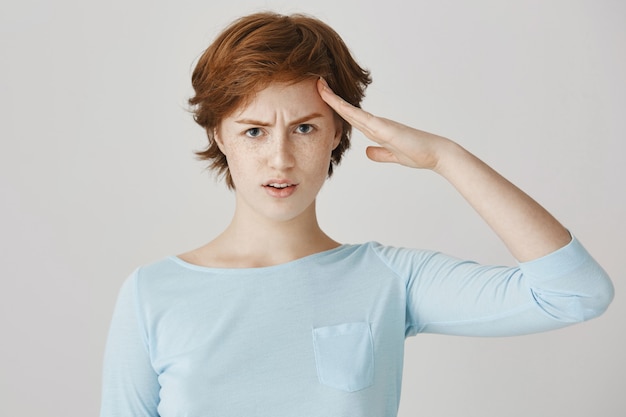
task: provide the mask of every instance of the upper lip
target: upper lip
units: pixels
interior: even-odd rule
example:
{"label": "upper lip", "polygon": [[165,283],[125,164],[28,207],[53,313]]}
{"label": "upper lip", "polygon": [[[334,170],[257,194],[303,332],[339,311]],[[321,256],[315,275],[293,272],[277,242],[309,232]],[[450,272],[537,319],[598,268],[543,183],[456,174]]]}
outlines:
{"label": "upper lip", "polygon": [[283,187],[292,186],[298,185],[298,184],[288,179],[272,179],[262,184],[265,186]]}

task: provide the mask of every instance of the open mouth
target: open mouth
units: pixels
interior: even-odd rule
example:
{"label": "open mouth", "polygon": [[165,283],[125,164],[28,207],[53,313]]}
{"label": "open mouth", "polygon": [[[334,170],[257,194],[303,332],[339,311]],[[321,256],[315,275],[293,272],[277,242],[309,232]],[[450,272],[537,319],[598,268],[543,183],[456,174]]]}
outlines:
{"label": "open mouth", "polygon": [[282,189],[293,186],[296,184],[282,183],[270,183],[265,185],[266,187],[270,187],[278,189]]}
{"label": "open mouth", "polygon": [[296,190],[299,184],[290,182],[283,180],[269,180],[271,181],[263,185],[264,189],[268,192],[270,196],[280,198],[285,198],[291,196]]}

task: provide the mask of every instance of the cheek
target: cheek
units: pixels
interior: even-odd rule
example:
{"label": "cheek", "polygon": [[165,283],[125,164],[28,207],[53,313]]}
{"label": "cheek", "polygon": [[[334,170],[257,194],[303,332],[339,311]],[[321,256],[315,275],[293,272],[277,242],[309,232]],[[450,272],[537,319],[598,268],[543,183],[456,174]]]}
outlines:
{"label": "cheek", "polygon": [[240,178],[244,178],[257,162],[249,157],[247,152],[235,144],[229,143],[223,147],[223,152],[226,156],[229,171],[235,183]]}
{"label": "cheek", "polygon": [[242,172],[251,167],[252,161],[247,158],[240,152],[231,152],[229,157],[227,157],[229,165],[232,169]]}
{"label": "cheek", "polygon": [[301,160],[301,164],[308,166],[311,171],[314,171],[324,178],[327,174],[331,162],[331,158],[334,142],[324,141],[323,143],[319,143],[311,147],[307,152],[303,152],[303,157]]}

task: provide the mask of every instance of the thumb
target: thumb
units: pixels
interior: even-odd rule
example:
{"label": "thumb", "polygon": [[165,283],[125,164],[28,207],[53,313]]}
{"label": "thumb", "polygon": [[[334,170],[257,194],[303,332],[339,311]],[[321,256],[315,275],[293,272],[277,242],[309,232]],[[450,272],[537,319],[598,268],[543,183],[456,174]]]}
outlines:
{"label": "thumb", "polygon": [[372,146],[368,146],[366,150],[366,154],[368,158],[376,162],[398,162],[394,154],[388,150],[382,147]]}

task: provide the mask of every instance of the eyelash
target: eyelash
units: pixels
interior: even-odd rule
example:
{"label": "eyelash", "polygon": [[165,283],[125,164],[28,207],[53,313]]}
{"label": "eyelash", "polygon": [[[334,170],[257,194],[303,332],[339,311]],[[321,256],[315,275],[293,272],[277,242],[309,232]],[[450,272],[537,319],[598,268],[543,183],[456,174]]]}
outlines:
{"label": "eyelash", "polygon": [[[303,123],[305,124],[299,124],[296,128],[296,133],[306,135],[312,133],[315,129],[314,125]],[[254,128],[247,129],[244,133],[247,137],[252,138],[256,138],[260,137],[262,133],[262,129],[258,127],[254,127]],[[307,131],[303,132],[302,132],[298,130],[305,126]],[[257,134],[253,134],[253,132],[255,133]]]}
{"label": "eyelash", "polygon": [[[299,133],[304,134],[308,134],[314,131],[314,126],[310,124],[301,124],[297,126],[296,130]],[[307,131],[305,132],[299,132],[298,130],[302,127],[307,127]]]}
{"label": "eyelash", "polygon": [[[259,137],[262,132],[260,128],[254,127],[256,128],[251,128],[246,130],[245,133],[246,136],[251,138],[255,138]],[[251,134],[252,131],[255,131],[259,133],[256,135]]]}

